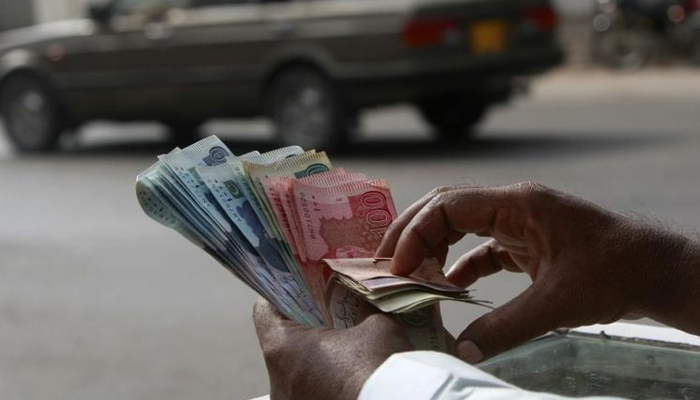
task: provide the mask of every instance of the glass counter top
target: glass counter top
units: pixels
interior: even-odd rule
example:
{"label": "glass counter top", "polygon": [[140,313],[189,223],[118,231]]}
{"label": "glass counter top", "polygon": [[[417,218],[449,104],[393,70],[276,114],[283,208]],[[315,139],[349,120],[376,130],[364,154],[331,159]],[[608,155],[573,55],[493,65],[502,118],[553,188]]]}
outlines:
{"label": "glass counter top", "polygon": [[615,338],[603,334],[597,335],[566,332],[549,335],[478,365],[481,369],[517,386],[528,390],[554,393],[569,396],[593,396],[597,395],[618,396],[633,399],[700,399],[700,348],[686,344],[678,344],[643,339]]}

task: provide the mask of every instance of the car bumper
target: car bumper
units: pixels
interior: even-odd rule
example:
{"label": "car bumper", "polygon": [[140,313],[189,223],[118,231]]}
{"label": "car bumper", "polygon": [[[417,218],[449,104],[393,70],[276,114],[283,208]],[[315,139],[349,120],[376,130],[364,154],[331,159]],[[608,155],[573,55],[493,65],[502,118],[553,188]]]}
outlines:
{"label": "car bumper", "polygon": [[469,57],[456,61],[452,59],[438,59],[393,61],[370,67],[357,67],[347,68],[340,72],[336,78],[350,103],[358,108],[395,102],[410,102],[445,93],[453,93],[458,91],[482,93],[487,96],[492,96],[495,102],[507,96],[512,86],[511,81],[516,77],[527,77],[541,73],[561,64],[564,58],[563,52],[557,45],[544,48],[529,49],[504,55],[475,58]]}

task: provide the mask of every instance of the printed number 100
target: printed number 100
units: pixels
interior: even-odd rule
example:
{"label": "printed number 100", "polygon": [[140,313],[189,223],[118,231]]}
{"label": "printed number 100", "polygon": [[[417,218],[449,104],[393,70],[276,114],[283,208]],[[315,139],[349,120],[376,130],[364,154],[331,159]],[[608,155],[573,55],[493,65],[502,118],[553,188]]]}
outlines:
{"label": "printed number 100", "polygon": [[379,238],[381,239],[392,222],[393,220],[391,213],[386,209],[387,201],[385,195],[380,192],[373,191],[364,194],[361,198],[362,204],[369,210],[365,216],[367,223],[371,226],[370,231]]}

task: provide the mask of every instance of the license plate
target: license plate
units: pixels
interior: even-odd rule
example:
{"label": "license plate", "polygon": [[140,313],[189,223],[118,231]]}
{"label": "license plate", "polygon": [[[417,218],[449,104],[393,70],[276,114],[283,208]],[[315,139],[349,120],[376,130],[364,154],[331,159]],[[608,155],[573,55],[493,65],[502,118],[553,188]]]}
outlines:
{"label": "license plate", "polygon": [[504,20],[486,20],[473,23],[467,30],[468,39],[471,46],[472,53],[477,55],[486,54],[496,54],[501,53],[505,50],[506,42],[507,24]]}

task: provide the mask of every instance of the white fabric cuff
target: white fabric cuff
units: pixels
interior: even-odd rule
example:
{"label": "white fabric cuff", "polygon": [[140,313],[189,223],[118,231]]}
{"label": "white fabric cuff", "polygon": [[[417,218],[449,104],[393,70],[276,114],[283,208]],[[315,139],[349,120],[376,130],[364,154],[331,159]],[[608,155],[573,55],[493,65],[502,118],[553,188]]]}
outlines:
{"label": "white fabric cuff", "polygon": [[475,387],[512,388],[514,387],[451,356],[441,353],[425,351],[416,351],[393,355],[378,368],[365,384],[358,400],[372,400],[377,399],[390,400],[395,399],[399,400],[456,399],[464,399],[464,391]]}
{"label": "white fabric cuff", "polygon": [[[552,394],[530,392],[520,389],[486,373],[454,357],[441,353],[425,351],[416,351],[393,355],[382,364],[365,383],[358,400],[563,400],[569,398]],[[615,400],[609,397],[591,397],[586,400]]]}

